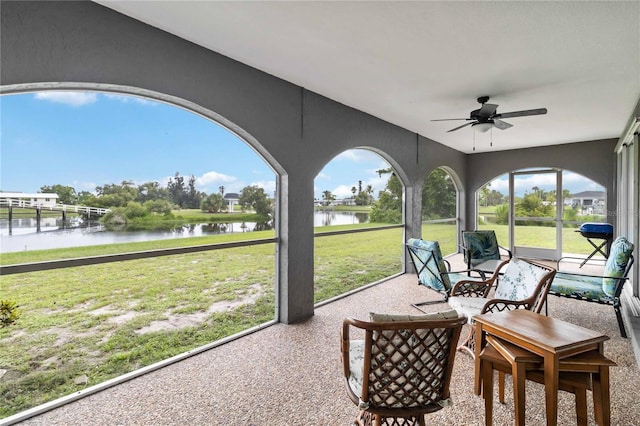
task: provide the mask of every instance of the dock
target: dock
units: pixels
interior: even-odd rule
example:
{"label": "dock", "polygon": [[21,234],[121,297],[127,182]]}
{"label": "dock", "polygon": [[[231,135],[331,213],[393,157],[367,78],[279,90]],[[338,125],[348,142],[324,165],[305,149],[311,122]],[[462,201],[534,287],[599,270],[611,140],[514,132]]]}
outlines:
{"label": "dock", "polygon": [[111,210],[107,208],[94,207],[77,205],[71,205],[56,203],[55,204],[29,200],[21,200],[9,198],[0,198],[0,208],[6,208],[8,213],[9,235],[12,235],[12,229],[13,209],[16,208],[34,210],[36,214],[37,232],[40,232],[40,227],[42,211],[51,211],[60,212],[62,216],[62,220],[66,222],[66,217],[67,213],[76,213],[85,215],[88,217],[100,217],[109,212]]}

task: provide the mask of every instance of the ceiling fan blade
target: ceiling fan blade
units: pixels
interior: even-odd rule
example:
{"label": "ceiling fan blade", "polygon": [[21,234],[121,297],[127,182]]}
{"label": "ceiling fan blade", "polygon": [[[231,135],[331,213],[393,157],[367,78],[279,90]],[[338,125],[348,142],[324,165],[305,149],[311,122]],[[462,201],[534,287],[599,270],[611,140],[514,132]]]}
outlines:
{"label": "ceiling fan blade", "polygon": [[433,119],[429,121],[451,121],[468,120],[472,120],[469,118],[452,118],[448,119]]}
{"label": "ceiling fan blade", "polygon": [[447,132],[452,132],[458,130],[467,126],[473,125],[473,124],[477,123],[477,121],[474,121],[467,123],[452,129]]}
{"label": "ceiling fan blade", "polygon": [[547,108],[538,108],[540,109],[535,109],[519,111],[509,112],[497,114],[496,113],[495,118],[509,118],[527,116],[538,115],[542,115],[547,113]]}
{"label": "ceiling fan blade", "polygon": [[504,130],[514,126],[513,125],[504,121],[494,118],[493,121],[495,127],[501,130]]}
{"label": "ceiling fan blade", "polygon": [[490,117],[495,114],[498,107],[498,105],[494,104],[490,104],[484,103],[486,104],[482,104],[482,106],[478,112],[478,115],[485,117]]}

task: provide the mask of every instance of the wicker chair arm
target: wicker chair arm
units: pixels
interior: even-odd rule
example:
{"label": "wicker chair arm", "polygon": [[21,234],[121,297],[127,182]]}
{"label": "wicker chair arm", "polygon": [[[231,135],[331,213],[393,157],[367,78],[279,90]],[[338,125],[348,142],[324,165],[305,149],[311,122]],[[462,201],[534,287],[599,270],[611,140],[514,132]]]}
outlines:
{"label": "wicker chair arm", "polygon": [[528,300],[518,301],[514,301],[506,299],[491,299],[484,305],[481,311],[481,314],[514,310],[517,309],[531,309],[531,302]]}
{"label": "wicker chair arm", "polygon": [[457,282],[451,291],[450,296],[456,296],[479,297],[486,297],[492,286],[492,281],[488,280],[483,281],[464,280]]}
{"label": "wicker chair arm", "polygon": [[344,377],[349,379],[350,373],[349,352],[350,348],[349,327],[350,325],[347,318],[343,323],[343,328],[341,334],[341,348],[343,368]]}

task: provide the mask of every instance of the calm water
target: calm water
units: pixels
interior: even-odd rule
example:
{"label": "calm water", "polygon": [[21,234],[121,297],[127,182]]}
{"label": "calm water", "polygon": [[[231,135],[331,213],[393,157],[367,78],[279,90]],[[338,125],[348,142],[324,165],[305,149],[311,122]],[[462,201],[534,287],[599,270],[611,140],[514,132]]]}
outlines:
{"label": "calm water", "polygon": [[[120,243],[136,242],[178,238],[195,237],[227,233],[252,232],[256,227],[256,223],[202,224],[196,224],[186,225],[169,230],[155,231],[107,231],[101,224],[94,224],[90,226],[80,227],[78,223],[66,229],[62,229],[62,220],[53,218],[43,218],[41,222],[41,232],[36,232],[36,219],[22,218],[12,220],[12,235],[9,236],[8,219],[0,219],[0,253],[23,251]],[[368,214],[348,212],[318,212],[314,213],[314,226],[327,226],[332,225],[355,224],[368,222]]]}

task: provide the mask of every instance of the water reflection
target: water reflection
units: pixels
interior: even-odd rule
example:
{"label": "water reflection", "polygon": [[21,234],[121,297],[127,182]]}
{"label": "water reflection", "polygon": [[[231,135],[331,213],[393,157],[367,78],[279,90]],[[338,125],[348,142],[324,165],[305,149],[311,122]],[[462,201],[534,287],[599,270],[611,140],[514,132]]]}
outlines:
{"label": "water reflection", "polygon": [[[12,236],[8,232],[8,219],[0,219],[0,253],[96,245],[148,241],[165,239],[194,237],[221,234],[270,230],[274,228],[273,222],[254,223],[250,222],[186,224],[165,223],[159,222],[150,227],[120,225],[107,227],[96,221],[87,222],[77,219],[63,223],[61,218],[42,218],[40,232],[37,232],[36,222],[35,218],[21,218],[12,220]],[[326,211],[316,211],[314,215],[314,226],[324,226],[366,223],[370,216],[366,213]]]}
{"label": "water reflection", "polygon": [[369,213],[361,212],[347,212],[328,210],[316,210],[314,213],[314,226],[329,226],[342,225],[366,223],[369,221]]}

